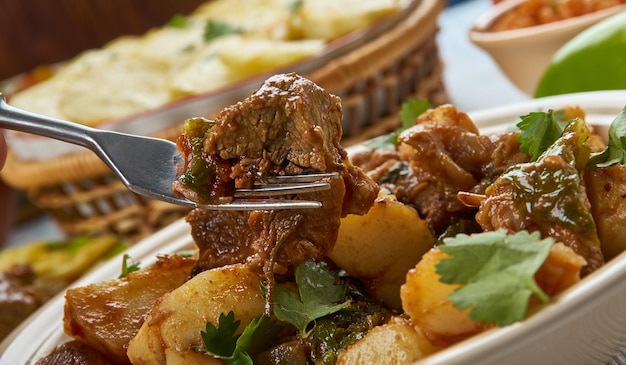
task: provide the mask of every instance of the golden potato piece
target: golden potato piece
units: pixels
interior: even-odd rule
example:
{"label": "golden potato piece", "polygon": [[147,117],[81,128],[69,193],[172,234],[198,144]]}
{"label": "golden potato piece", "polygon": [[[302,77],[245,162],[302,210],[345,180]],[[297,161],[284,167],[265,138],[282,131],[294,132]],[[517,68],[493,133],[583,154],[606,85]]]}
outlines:
{"label": "golden potato piece", "polygon": [[321,52],[325,45],[324,41],[314,40],[288,41],[231,36],[223,39],[227,40],[222,42],[217,53],[222,62],[236,74],[242,77],[288,65],[314,56]]}
{"label": "golden potato piece", "polygon": [[0,272],[5,272],[18,265],[30,265],[37,277],[46,281],[57,282],[66,286],[89,270],[120,242],[115,235],[104,235],[96,238],[84,238],[88,241],[78,247],[71,248],[72,242],[53,243],[45,241],[37,241],[29,244],[6,248],[0,251]]}
{"label": "golden potato piece", "polygon": [[179,351],[172,349],[167,349],[165,352],[165,356],[166,360],[165,364],[170,365],[222,365],[225,363],[223,361],[204,354],[190,349],[186,351]]}
{"label": "golden potato piece", "polygon": [[437,248],[433,248],[423,256],[422,260],[417,264],[415,268],[409,271],[406,277],[406,282],[401,288],[402,305],[405,312],[410,316],[411,320],[424,334],[430,342],[438,346],[448,346],[482,331],[485,327],[480,323],[469,318],[469,308],[462,311],[455,307],[447,298],[459,286],[445,283],[439,281],[440,276],[435,272],[435,266],[441,259],[449,257]]}
{"label": "golden potato piece", "polygon": [[63,66],[56,70],[53,76],[11,95],[10,101],[13,106],[33,112],[57,118],[67,119],[67,117],[59,108],[59,102],[62,97],[62,93],[66,85],[85,69],[94,68],[98,68],[109,62],[112,53],[106,49],[90,49],[80,53],[72,59],[67,61]]}
{"label": "golden potato piece", "polygon": [[367,214],[362,216],[350,215],[342,219],[338,234],[338,239],[329,257],[348,273],[364,282],[374,297],[383,300],[389,307],[401,309],[400,292],[400,286],[404,283],[407,271],[415,266],[422,256],[426,252],[433,246],[435,239],[426,222],[421,219],[415,210],[396,200],[395,196],[381,193]]}
{"label": "golden potato piece", "polygon": [[189,52],[189,54],[177,69],[176,73],[171,75],[168,79],[168,86],[172,91],[173,94],[178,96],[205,93],[225,86],[234,80],[242,78],[238,75],[232,75],[229,69],[217,55],[222,43],[226,42],[229,37],[221,37],[216,40],[205,44]]}
{"label": "golden potato piece", "polygon": [[535,279],[540,288],[549,296],[553,296],[563,291],[580,281],[581,268],[586,265],[586,261],[583,257],[579,255],[571,248],[558,241],[552,246],[548,256],[535,275]]}
{"label": "golden potato piece", "polygon": [[219,315],[233,310],[235,319],[241,321],[239,332],[255,318],[263,313],[265,302],[261,294],[259,276],[242,265],[236,264],[205,271],[197,275],[178,288],[160,298],[155,304],[136,336],[130,342],[127,354],[133,365],[154,364],[165,364],[172,360],[181,361],[185,360],[187,364],[206,364],[203,359],[210,359],[210,356],[195,356],[189,352],[194,345],[202,346],[201,331],[205,331],[207,322],[218,325]]}
{"label": "golden potato piece", "polygon": [[175,256],[162,256],[156,264],[148,268],[130,273],[126,277],[109,281],[71,289],[67,291],[64,312],[64,329],[67,334],[88,344],[92,347],[108,355],[114,360],[122,363],[127,362],[126,349],[130,340],[136,335],[145,317],[156,300],[164,294],[183,284],[188,278],[195,263],[194,259]]}
{"label": "golden potato piece", "polygon": [[421,332],[416,330],[407,320],[399,317],[394,317],[389,323],[374,328],[363,338],[340,353],[337,360],[337,365],[357,365],[361,364],[365,365],[374,364],[409,364],[421,359],[439,350],[428,341]]}
{"label": "golden potato piece", "polygon": [[325,0],[316,0],[314,1],[305,1],[296,14],[293,22],[296,29],[295,33],[299,33],[305,38],[332,40],[369,24],[378,19],[396,14],[401,10],[402,5],[402,1],[396,0],[351,0],[347,1]]}
{"label": "golden potato piece", "polygon": [[[278,39],[290,39],[295,37],[291,33],[290,21],[293,16],[293,12],[290,8],[293,3],[291,0],[240,0],[236,1],[226,0],[209,1],[200,6],[191,14],[190,18],[199,20],[205,23],[208,19],[227,24],[240,30],[245,34],[252,35],[259,38]],[[240,51],[245,53],[245,49]]]}
{"label": "golden potato piece", "polygon": [[[171,92],[167,87],[168,78],[163,76],[168,74],[170,65],[160,60],[135,57],[113,57],[108,63],[99,68],[89,68],[76,73],[60,92],[58,104],[59,111],[70,121],[92,126],[97,124],[131,116],[131,115],[161,106],[172,100]],[[106,68],[106,72],[101,71]]]}
{"label": "golden potato piece", "polygon": [[597,226],[598,235],[600,239],[602,251],[606,261],[618,255],[626,249],[626,223],[626,180],[626,167],[620,165],[616,165],[606,168],[597,169],[587,173],[585,179],[587,190],[587,195],[591,204],[591,211]]}

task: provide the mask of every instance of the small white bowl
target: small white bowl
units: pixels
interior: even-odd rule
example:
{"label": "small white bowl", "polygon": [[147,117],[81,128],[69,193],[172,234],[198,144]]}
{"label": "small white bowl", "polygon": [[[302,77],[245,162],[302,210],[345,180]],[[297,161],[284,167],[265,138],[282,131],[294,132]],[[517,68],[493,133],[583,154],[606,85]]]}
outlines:
{"label": "small white bowl", "polygon": [[516,87],[528,95],[533,95],[540,79],[557,50],[573,37],[589,27],[608,17],[626,9],[626,5],[620,5],[572,18],[530,27],[501,31],[493,31],[489,30],[496,20],[519,5],[526,0],[505,0],[494,5],[475,20],[469,31],[469,37],[472,42],[487,52]]}

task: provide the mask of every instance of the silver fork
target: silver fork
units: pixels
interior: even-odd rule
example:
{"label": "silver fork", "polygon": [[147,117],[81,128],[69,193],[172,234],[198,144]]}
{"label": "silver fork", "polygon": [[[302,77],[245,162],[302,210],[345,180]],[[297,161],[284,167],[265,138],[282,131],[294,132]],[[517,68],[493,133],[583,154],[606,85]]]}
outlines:
{"label": "silver fork", "polygon": [[278,199],[274,197],[296,194],[330,190],[330,183],[321,180],[339,178],[338,173],[324,173],[266,177],[264,183],[251,189],[237,189],[232,202],[223,204],[199,205],[185,198],[175,195],[172,190],[172,184],[176,179],[176,166],[182,159],[175,143],[167,140],[133,135],[98,129],[30,112],[7,104],[4,97],[0,92],[0,128],[14,130],[43,136],[86,147],[95,153],[113,172],[129,190],[147,197],[179,205],[214,210],[263,210],[317,208],[321,206],[321,202],[317,201],[290,199]]}

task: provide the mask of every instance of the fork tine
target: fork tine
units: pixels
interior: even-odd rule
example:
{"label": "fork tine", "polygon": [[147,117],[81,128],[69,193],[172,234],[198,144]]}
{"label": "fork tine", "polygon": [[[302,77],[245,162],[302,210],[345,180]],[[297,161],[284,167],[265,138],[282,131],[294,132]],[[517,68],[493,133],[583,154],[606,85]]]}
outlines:
{"label": "fork tine", "polygon": [[[330,183],[319,180],[328,179],[338,179],[340,175],[336,172],[331,173],[309,173],[294,175],[268,176],[260,176],[258,180],[259,184],[255,187],[250,189],[236,189],[234,196],[236,199],[229,203],[211,205],[207,204],[196,206],[199,208],[213,210],[234,210],[238,211],[261,210],[296,209],[303,209],[318,208],[322,206],[322,203],[318,201],[287,199],[267,199],[267,197],[292,195],[306,193],[325,191],[330,190]],[[264,198],[246,199],[244,198],[262,197]]]}
{"label": "fork tine", "polygon": [[340,177],[336,171],[331,173],[310,173],[293,175],[259,176],[259,184],[253,188],[247,189],[236,189],[234,197],[267,197],[285,195],[308,193],[326,191],[330,189],[330,183],[319,181],[323,179],[336,179]]}
{"label": "fork tine", "polygon": [[326,178],[335,179],[339,179],[339,173],[335,172],[326,172],[322,173],[306,173],[294,175],[277,175],[269,176],[259,175],[258,180],[259,181],[267,183],[297,183],[316,182]]}
{"label": "fork tine", "polygon": [[236,199],[229,203],[213,205],[198,205],[198,208],[213,210],[233,210],[238,211],[261,210],[297,209],[303,209],[318,208],[322,206],[322,203],[318,201],[277,199]]}
{"label": "fork tine", "polygon": [[255,196],[264,197],[297,194],[325,191],[330,190],[330,184],[323,182],[315,182],[311,183],[303,183],[281,184],[275,184],[259,185],[259,187],[248,189],[236,189],[234,195],[236,197],[253,197]]}

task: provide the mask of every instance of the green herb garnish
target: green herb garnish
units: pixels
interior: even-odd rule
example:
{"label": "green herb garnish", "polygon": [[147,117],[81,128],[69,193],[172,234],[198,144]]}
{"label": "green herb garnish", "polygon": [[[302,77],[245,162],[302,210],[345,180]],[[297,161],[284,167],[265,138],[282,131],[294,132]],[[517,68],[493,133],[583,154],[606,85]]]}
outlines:
{"label": "green herb garnish", "polygon": [[412,173],[410,165],[407,161],[399,161],[391,167],[387,173],[380,178],[377,182],[380,186],[386,183],[393,184],[403,175],[409,175]]}
{"label": "green herb garnish", "polygon": [[188,19],[185,15],[181,14],[176,14],[168,21],[167,26],[175,28],[182,28],[186,27],[188,23]]}
{"label": "green herb garnish", "polygon": [[[530,154],[533,162],[554,143],[562,134],[571,121],[563,121],[563,111],[556,111],[550,110],[547,112],[534,112],[522,117],[517,126],[522,132],[518,140],[521,145],[521,151]],[[587,163],[587,167],[592,168],[601,168],[619,164],[626,165],[626,106],[615,118],[610,125],[608,135],[608,144],[604,151],[596,153],[592,153]]]}
{"label": "green herb garnish", "polygon": [[293,14],[297,13],[302,7],[304,5],[304,1],[302,0],[296,0],[291,3],[290,3],[288,7],[290,12]]}
{"label": "green herb garnish", "polygon": [[542,153],[558,139],[559,139],[570,121],[563,121],[564,111],[555,111],[550,109],[548,112],[533,112],[521,117],[521,121],[517,123],[517,127],[523,132],[518,138],[521,151],[531,156],[531,161],[535,161]]}
{"label": "green herb garnish", "polygon": [[444,245],[439,246],[440,250],[452,257],[443,259],[436,265],[436,272],[441,275],[440,281],[451,284],[461,284],[462,286],[454,291],[448,298],[460,309],[470,308],[470,318],[489,324],[507,325],[522,320],[525,316],[530,296],[534,295],[543,301],[547,301],[548,297],[537,284],[534,278],[536,272],[546,259],[553,244],[553,238],[541,239],[538,232],[530,233],[522,231],[510,236],[503,230],[469,235],[461,234],[453,238],[444,238]]}
{"label": "green herb garnish", "polygon": [[185,251],[180,251],[176,253],[179,256],[185,258],[193,258],[195,255],[195,251],[193,250],[183,250]]}
{"label": "green herb garnish", "polygon": [[251,321],[246,327],[240,335],[236,334],[241,322],[240,320],[235,320],[234,313],[235,312],[231,311],[227,314],[222,313],[219,318],[217,327],[211,323],[207,322],[205,331],[201,331],[201,338],[205,347],[194,347],[194,349],[199,350],[211,356],[224,360],[224,364],[253,365],[251,354],[258,352],[265,348],[270,341],[275,338],[282,328],[278,326],[266,316],[262,315]]}
{"label": "green herb garnish", "polygon": [[208,20],[205,26],[204,31],[204,41],[210,41],[219,37],[231,34],[238,34],[242,33],[242,30],[225,22],[221,22],[213,20]]}
{"label": "green herb garnish", "polygon": [[274,313],[279,320],[292,324],[298,329],[302,337],[306,338],[310,332],[309,325],[317,319],[348,307],[349,302],[345,301],[346,295],[346,286],[342,284],[337,285],[338,273],[330,270],[327,264],[322,262],[316,264],[313,260],[309,260],[296,267],[295,276],[298,294],[283,285],[277,284],[274,293]]}
{"label": "green herb garnish", "polygon": [[183,132],[189,142],[191,149],[191,159],[186,170],[178,179],[184,186],[193,190],[198,194],[198,198],[202,201],[206,201],[208,193],[204,187],[210,184],[215,175],[215,171],[208,164],[205,158],[204,151],[204,143],[208,130],[214,126],[214,121],[199,117],[185,119],[183,126]]}
{"label": "green herb garnish", "polygon": [[[140,262],[133,262],[132,258],[127,254],[124,254],[123,257],[122,267],[122,271],[119,277],[120,278],[126,277],[129,274],[133,272],[141,270],[140,269]],[[130,260],[132,263],[130,266],[128,263]]]}
{"label": "green herb garnish", "polygon": [[606,149],[599,153],[592,154],[588,163],[588,166],[595,167],[606,167],[617,164],[626,165],[626,106],[611,123],[608,134],[608,143]]}

